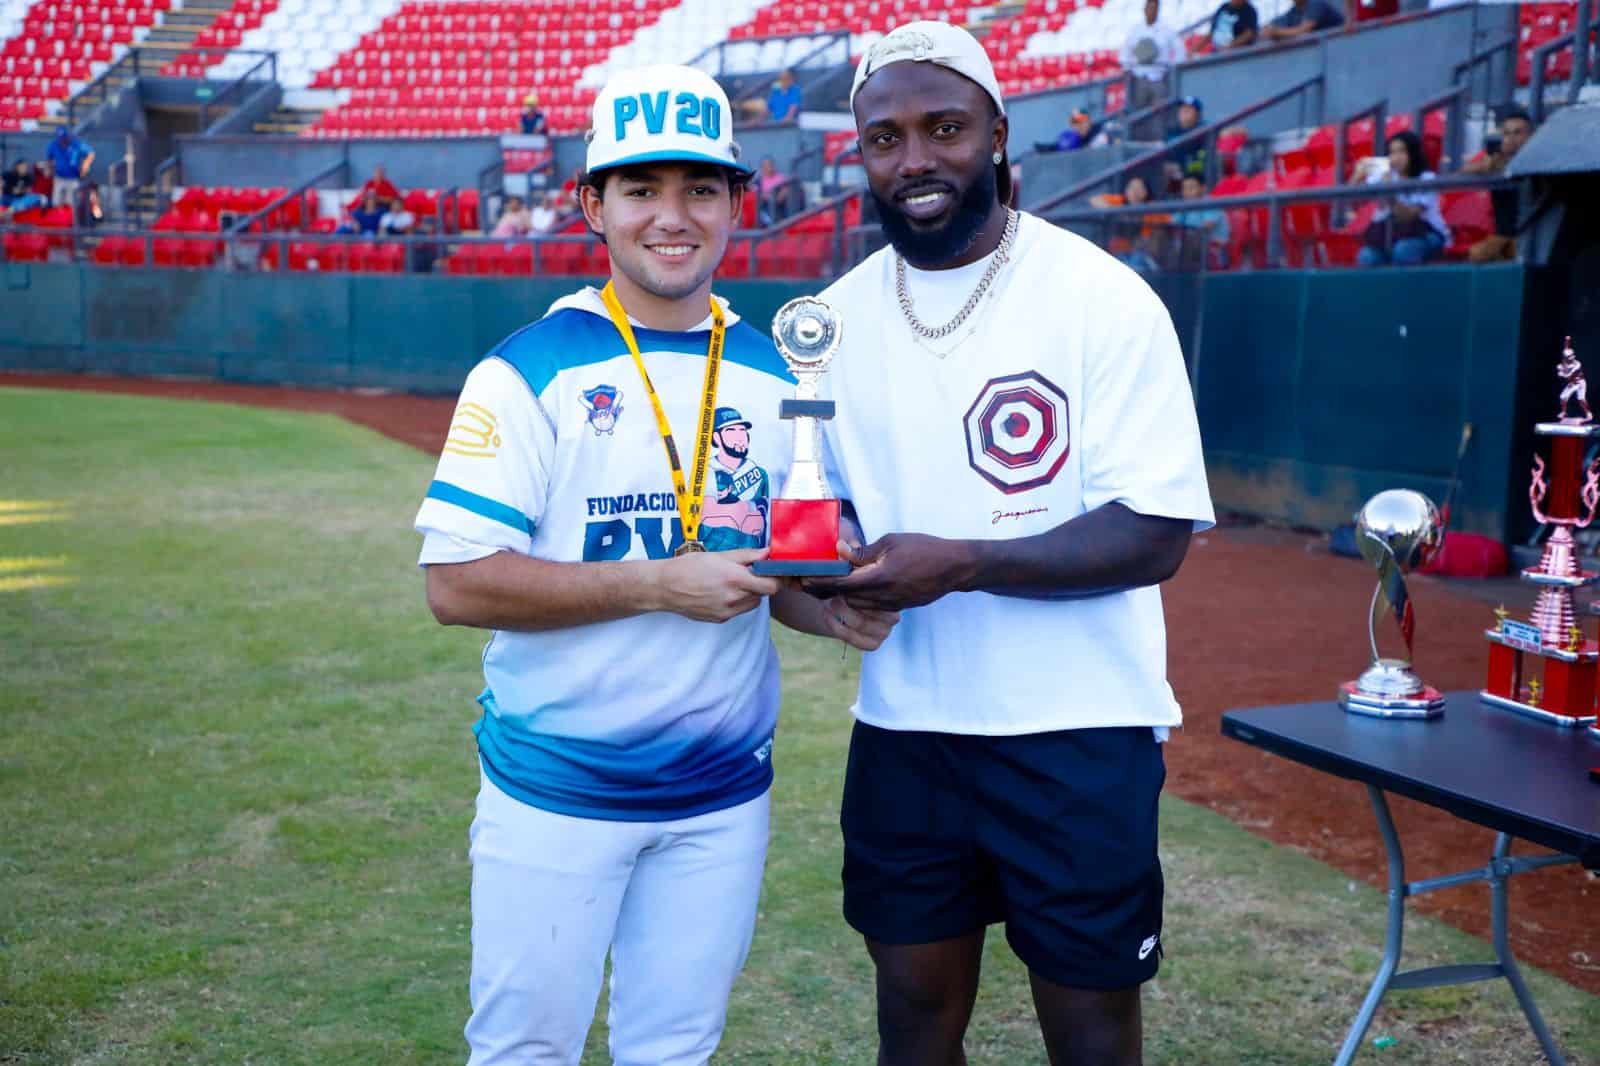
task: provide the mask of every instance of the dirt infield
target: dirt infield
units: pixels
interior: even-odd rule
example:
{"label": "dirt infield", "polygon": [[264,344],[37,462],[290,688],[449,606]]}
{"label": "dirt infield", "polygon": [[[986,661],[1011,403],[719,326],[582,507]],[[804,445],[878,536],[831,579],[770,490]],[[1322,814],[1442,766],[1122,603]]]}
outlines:
{"label": "dirt infield", "polygon": [[[1365,564],[1328,555],[1315,538],[1279,531],[1228,527],[1197,538],[1182,572],[1166,589],[1170,675],[1185,710],[1186,726],[1169,748],[1169,790],[1219,811],[1252,833],[1301,851],[1380,888],[1384,879],[1382,845],[1362,787],[1268,755],[1219,735],[1220,714],[1233,707],[1332,699],[1337,683],[1353,676],[1366,664],[1364,620],[1374,578]],[[441,444],[454,401],[401,395],[272,388],[188,381],[139,380],[67,375],[0,374],[0,386],[86,389],[257,405],[337,414],[432,453]],[[1600,880],[1570,866],[1521,875],[1513,882],[1512,945],[1517,955],[1600,995]],[[1441,689],[1477,688],[1482,682],[1485,648],[1481,633],[1492,617],[1486,599],[1432,578],[1412,580],[1418,616],[1418,670]],[[1486,863],[1494,835],[1408,800],[1391,800],[1407,854],[1409,875],[1413,880]],[[1488,888],[1476,884],[1421,897],[1415,905],[1481,937],[1488,936]]]}

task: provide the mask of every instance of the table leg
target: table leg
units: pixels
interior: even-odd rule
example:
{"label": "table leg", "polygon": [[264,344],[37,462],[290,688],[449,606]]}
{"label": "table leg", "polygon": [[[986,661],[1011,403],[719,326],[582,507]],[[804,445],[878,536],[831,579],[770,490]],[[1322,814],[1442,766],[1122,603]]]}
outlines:
{"label": "table leg", "polygon": [[1403,945],[1404,909],[1406,886],[1403,850],[1384,793],[1378,787],[1368,784],[1367,791],[1379,825],[1387,856],[1388,879],[1386,940],[1383,959],[1377,974],[1334,1062],[1334,1066],[1347,1066],[1353,1059],[1398,967]]}
{"label": "table leg", "polygon": [[1508,944],[1508,880],[1518,869],[1509,859],[1511,836],[1502,832],[1497,838],[1492,859],[1491,894],[1492,936],[1494,949],[1505,979],[1509,982],[1535,1036],[1552,1066],[1564,1066],[1565,1061],[1557,1047],[1521,975]]}

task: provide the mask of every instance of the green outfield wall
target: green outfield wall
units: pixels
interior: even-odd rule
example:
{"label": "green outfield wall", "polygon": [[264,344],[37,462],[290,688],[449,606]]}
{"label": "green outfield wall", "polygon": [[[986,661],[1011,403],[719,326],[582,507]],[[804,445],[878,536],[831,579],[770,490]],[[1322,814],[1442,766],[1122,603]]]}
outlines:
{"label": "green outfield wall", "polygon": [[[1554,366],[1554,351],[1524,357],[1520,323],[1527,273],[1519,266],[1402,270],[1248,273],[1167,279],[1156,284],[1174,315],[1190,364],[1218,507],[1323,528],[1345,520],[1366,496],[1384,487],[1409,486],[1443,498],[1464,421],[1474,425],[1457,514],[1460,527],[1507,537],[1524,524],[1529,417],[1518,412],[1541,394],[1529,364]],[[457,278],[110,269],[60,264],[2,264],[0,295],[0,368],[205,377],[234,381],[451,393],[480,355],[574,286],[572,279]],[[743,281],[718,285],[744,316],[764,328],[782,301],[820,287],[814,283]]]}

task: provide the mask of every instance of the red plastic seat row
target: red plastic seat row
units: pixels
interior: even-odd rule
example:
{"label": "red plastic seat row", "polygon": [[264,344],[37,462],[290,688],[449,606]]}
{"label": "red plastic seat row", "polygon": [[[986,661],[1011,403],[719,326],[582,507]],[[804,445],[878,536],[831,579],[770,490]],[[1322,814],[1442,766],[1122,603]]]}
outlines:
{"label": "red plastic seat row", "polygon": [[550,93],[581,74],[582,66],[468,66],[455,69],[439,66],[374,65],[355,69],[331,69],[319,72],[315,80],[315,88],[357,88],[438,86],[442,88],[479,86],[517,91],[523,96],[532,87]]}
{"label": "red plastic seat row", "polygon": [[[534,272],[534,249],[531,243],[511,244],[465,244],[445,260],[445,271],[451,275],[464,276],[491,275],[510,275],[531,276]],[[546,245],[544,250],[546,257],[544,273],[562,273],[569,272],[553,268],[557,246]]]}
{"label": "red plastic seat row", "polygon": [[367,87],[353,89],[345,108],[449,107],[484,108],[496,108],[509,107],[518,110],[527,92],[482,86],[470,87],[403,86],[399,87]]}
{"label": "red plastic seat row", "polygon": [[[423,97],[406,113],[384,112],[343,115],[365,106],[354,99],[326,114],[307,134],[316,137],[346,131],[395,136],[516,129],[519,98],[530,90],[540,91],[548,125],[556,133],[587,128],[592,93],[574,88],[583,68],[606,59],[613,48],[632,39],[639,27],[655,23],[660,12],[674,6],[675,0],[570,5],[551,3],[476,3],[471,0],[453,0],[447,3],[406,3],[312,80],[313,88],[419,90],[432,87],[442,91],[440,96]],[[502,94],[496,102],[476,91],[469,102],[450,89],[488,90]],[[397,106],[409,102],[398,96],[390,101]]]}
{"label": "red plastic seat row", "polygon": [[[405,269],[405,246],[396,242],[350,241],[315,242],[295,241],[288,244],[288,269],[293,272],[341,272],[387,274],[403,273]],[[261,269],[271,271],[282,269],[278,242],[266,243],[261,250],[259,264]]]}
{"label": "red plastic seat row", "polygon": [[519,174],[531,172],[548,166],[554,156],[549,149],[508,149],[503,152],[503,164],[507,174]]}
{"label": "red plastic seat row", "polygon": [[50,246],[47,236],[38,234],[27,234],[7,232],[0,236],[0,250],[8,262],[46,262],[49,256]]}
{"label": "red plastic seat row", "polygon": [[[219,215],[223,210],[239,215],[255,213],[286,193],[287,188],[209,187],[191,187],[186,189],[174,203],[174,212],[204,215]],[[297,198],[280,205],[268,216],[266,228],[271,230],[294,229],[302,223],[301,202]]]}
{"label": "red plastic seat row", "polygon": [[108,61],[113,58],[114,52],[112,45],[108,42],[91,38],[56,38],[46,41],[14,38],[6,43],[0,53],[0,70],[9,65],[21,69],[28,63],[80,58],[95,61]]}
{"label": "red plastic seat row", "polygon": [[733,279],[751,277],[751,255],[754,247],[755,276],[813,279],[831,278],[833,238],[825,234],[808,233],[791,236],[772,237],[757,241],[746,238],[731,239],[725,257],[717,272],[718,278]]}
{"label": "red plastic seat row", "polygon": [[859,161],[860,155],[857,135],[854,130],[826,131],[824,139],[824,163],[829,166],[842,159],[849,161]]}
{"label": "red plastic seat row", "polygon": [[42,78],[25,76],[9,77],[0,76],[0,92],[19,98],[39,100],[55,99],[69,91],[68,78]]}

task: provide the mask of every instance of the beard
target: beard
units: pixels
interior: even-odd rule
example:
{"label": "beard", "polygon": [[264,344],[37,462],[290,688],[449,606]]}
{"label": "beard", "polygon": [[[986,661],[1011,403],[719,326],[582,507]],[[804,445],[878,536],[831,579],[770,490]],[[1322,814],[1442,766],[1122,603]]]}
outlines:
{"label": "beard", "polygon": [[959,257],[971,248],[997,200],[997,180],[994,166],[985,166],[971,184],[961,191],[955,210],[944,224],[935,229],[921,229],[891,200],[885,200],[869,187],[869,193],[876,204],[882,229],[890,243],[908,262],[920,267],[934,267]]}
{"label": "beard", "polygon": [[741,463],[747,458],[749,450],[748,447],[742,448],[735,448],[725,444],[720,446],[721,450],[723,454],[735,460],[736,464]]}

